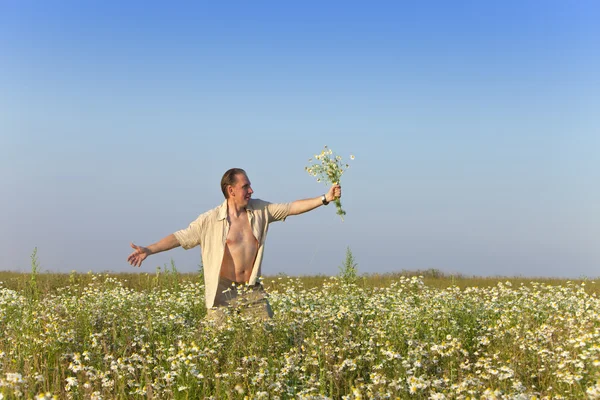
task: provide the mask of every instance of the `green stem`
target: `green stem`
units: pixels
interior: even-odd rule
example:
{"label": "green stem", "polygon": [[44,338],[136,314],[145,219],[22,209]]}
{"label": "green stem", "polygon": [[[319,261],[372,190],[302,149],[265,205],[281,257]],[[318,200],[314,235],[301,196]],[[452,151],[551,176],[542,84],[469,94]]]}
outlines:
{"label": "green stem", "polygon": [[342,209],[341,200],[338,198],[337,197],[334,201],[336,206],[337,211],[337,215],[341,215],[340,216],[343,222],[344,220],[344,215],[346,215],[346,212]]}

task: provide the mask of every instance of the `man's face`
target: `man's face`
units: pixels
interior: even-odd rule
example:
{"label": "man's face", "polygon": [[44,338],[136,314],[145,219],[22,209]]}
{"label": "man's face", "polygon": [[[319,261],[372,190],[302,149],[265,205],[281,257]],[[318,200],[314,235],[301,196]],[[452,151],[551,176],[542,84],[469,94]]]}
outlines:
{"label": "man's face", "polygon": [[237,174],[236,177],[236,183],[232,186],[229,187],[229,193],[230,197],[238,204],[245,207],[248,203],[253,193],[250,182],[248,178],[245,174]]}

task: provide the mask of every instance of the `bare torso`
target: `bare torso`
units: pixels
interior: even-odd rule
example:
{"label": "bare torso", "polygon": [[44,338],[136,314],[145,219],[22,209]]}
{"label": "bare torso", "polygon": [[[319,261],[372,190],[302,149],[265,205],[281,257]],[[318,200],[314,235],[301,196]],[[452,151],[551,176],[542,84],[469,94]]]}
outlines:
{"label": "bare torso", "polygon": [[225,250],[222,262],[220,275],[232,281],[240,283],[245,283],[249,281],[258,249],[258,242],[253,233],[245,210],[237,217],[230,215],[228,218],[230,225],[229,231],[226,240]]}

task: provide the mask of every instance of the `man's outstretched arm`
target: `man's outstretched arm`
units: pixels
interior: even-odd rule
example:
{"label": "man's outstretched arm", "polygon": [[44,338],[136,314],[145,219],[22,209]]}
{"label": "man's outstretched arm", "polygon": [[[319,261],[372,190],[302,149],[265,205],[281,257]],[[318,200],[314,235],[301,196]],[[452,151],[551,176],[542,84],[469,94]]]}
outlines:
{"label": "man's outstretched arm", "polygon": [[[290,210],[289,215],[297,215],[314,209],[322,205],[323,205],[322,196],[308,199],[299,200],[295,201],[290,204]],[[325,194],[326,200],[327,202],[331,202],[337,198],[341,197],[341,186],[337,184],[331,186],[330,190]]]}
{"label": "man's outstretched arm", "polygon": [[135,250],[128,256],[127,261],[133,266],[140,267],[143,261],[150,255],[169,250],[180,246],[180,244],[174,235],[172,234],[147,247],[138,246],[132,243],[131,242],[131,247]]}

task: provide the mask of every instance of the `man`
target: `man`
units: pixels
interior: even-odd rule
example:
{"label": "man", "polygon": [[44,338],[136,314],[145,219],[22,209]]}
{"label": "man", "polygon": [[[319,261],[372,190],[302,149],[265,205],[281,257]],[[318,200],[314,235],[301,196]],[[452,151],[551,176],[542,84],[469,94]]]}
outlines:
{"label": "man", "polygon": [[[185,229],[176,232],[147,247],[131,245],[134,250],[127,259],[132,266],[140,267],[143,261],[150,255],[169,250],[181,246],[187,250],[200,244],[204,268],[206,305],[209,318],[221,324],[226,315],[225,308],[230,306],[264,320],[272,317],[272,312],[265,293],[257,279],[261,274],[261,266],[268,226],[271,222],[282,221],[288,216],[301,214],[328,203],[341,196],[341,187],[337,184],[332,185],[327,193],[315,198],[299,200],[290,203],[276,204],[251,198],[253,191],[247,175],[243,169],[233,168],[225,173],[221,181],[221,188],[226,200],[219,206],[202,214]],[[241,290],[241,284],[247,284],[246,289]]]}

